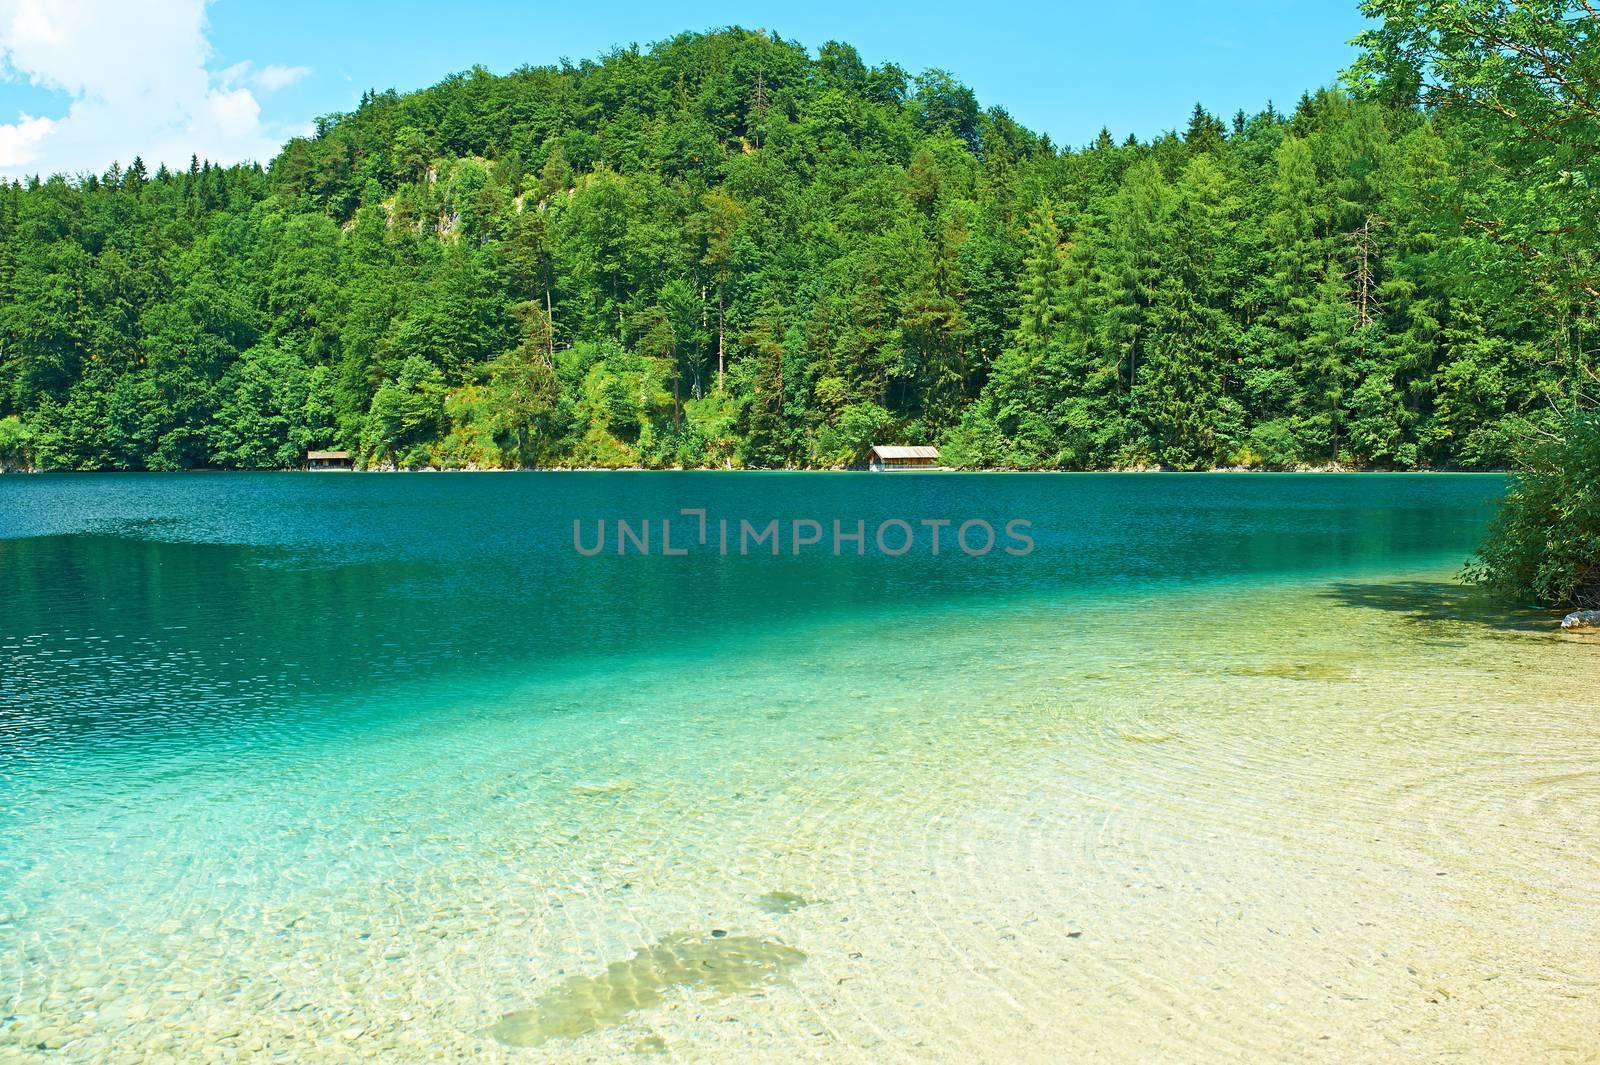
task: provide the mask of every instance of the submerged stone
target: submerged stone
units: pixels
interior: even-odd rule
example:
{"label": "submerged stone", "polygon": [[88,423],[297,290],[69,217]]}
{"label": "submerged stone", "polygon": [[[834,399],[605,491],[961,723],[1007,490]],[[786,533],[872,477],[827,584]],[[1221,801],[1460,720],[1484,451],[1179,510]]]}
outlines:
{"label": "submerged stone", "polygon": [[678,933],[639,951],[630,958],[609,964],[601,974],[569,977],[544,994],[529,1008],[508,1013],[487,1030],[490,1037],[508,1046],[534,1047],[556,1038],[572,1038],[619,1026],[634,1012],[659,1005],[669,992],[679,989],[699,991],[715,1000],[753,991],[780,981],[785,972],[805,960],[806,955],[795,947],[750,936],[728,936],[714,939],[700,933]]}
{"label": "submerged stone", "polygon": [[779,890],[774,890],[757,897],[756,904],[763,911],[770,914],[781,915],[789,913],[806,906],[811,905],[811,901],[792,893]]}
{"label": "submerged stone", "polygon": [[1268,677],[1307,681],[1344,681],[1350,678],[1350,669],[1330,663],[1306,662],[1277,662],[1259,666],[1243,666],[1231,668],[1227,671],[1233,675],[1252,677]]}
{"label": "submerged stone", "polygon": [[573,785],[571,791],[574,795],[586,797],[607,796],[622,794],[634,789],[634,785],[631,781],[623,780],[600,782],[584,782]]}

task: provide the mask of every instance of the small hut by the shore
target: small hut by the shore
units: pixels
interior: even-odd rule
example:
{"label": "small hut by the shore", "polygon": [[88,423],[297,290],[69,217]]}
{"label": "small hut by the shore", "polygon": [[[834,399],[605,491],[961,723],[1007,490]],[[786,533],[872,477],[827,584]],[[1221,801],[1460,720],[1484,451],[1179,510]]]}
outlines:
{"label": "small hut by the shore", "polygon": [[879,445],[871,448],[869,459],[869,469],[875,471],[935,470],[940,468],[938,448],[931,446],[889,446]]}
{"label": "small hut by the shore", "polygon": [[311,471],[346,471],[353,470],[353,459],[349,452],[329,450],[313,450],[308,452],[304,469]]}

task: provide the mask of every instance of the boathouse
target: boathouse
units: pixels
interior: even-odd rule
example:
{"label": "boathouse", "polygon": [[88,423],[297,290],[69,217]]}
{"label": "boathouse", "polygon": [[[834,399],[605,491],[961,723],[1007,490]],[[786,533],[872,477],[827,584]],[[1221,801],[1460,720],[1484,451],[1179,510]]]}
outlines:
{"label": "boathouse", "polygon": [[932,446],[878,446],[870,448],[869,469],[876,471],[933,470],[939,468],[939,453],[937,448]]}
{"label": "boathouse", "polygon": [[308,451],[305,468],[311,471],[334,470],[343,470],[347,471],[353,469],[353,460],[349,452],[343,451],[321,450]]}

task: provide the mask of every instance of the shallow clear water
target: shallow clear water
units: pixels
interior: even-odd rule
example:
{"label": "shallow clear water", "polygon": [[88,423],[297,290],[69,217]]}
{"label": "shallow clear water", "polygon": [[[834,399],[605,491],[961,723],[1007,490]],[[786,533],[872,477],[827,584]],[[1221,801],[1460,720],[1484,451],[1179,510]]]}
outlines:
{"label": "shallow clear water", "polygon": [[[581,1060],[635,1057],[692,1060],[1592,1060],[1600,1027],[1600,720],[1593,711],[1600,647],[1453,584],[1504,483],[1491,476],[526,475],[17,477],[0,480],[0,1060]],[[1031,521],[1032,554],[970,556],[951,546],[885,558],[870,531],[891,517]],[[865,548],[719,556],[717,518],[867,522]],[[624,518],[657,524],[651,556],[577,553],[571,523]],[[701,549],[679,507],[704,507],[713,530]],[[659,519],[691,553],[661,557]]]}

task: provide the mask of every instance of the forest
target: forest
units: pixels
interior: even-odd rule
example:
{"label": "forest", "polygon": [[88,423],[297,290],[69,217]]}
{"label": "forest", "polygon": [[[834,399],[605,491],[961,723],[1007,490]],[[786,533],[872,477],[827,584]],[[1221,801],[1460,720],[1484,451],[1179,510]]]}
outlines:
{"label": "forest", "polygon": [[499,76],[478,68],[417,92],[366,92],[352,112],[327,116],[267,164],[149,169],[136,158],[94,174],[29,179],[0,188],[0,467],[78,470],[295,467],[309,448],[347,448],[367,467],[449,468],[526,466],[828,468],[857,464],[873,443],[938,444],[947,463],[968,468],[1505,468],[1529,431],[1552,431],[1573,407],[1594,343],[1591,297],[1527,266],[1573,236],[1518,237],[1504,221],[1530,202],[1526,180],[1484,160],[1483,128],[1430,101],[1421,82],[1386,70],[1376,34],[1363,68],[1286,106],[1216,117],[1200,105],[1153,141],[1112,134],[1072,148],[1024,128],[946,73],[867,65],[847,43],[810,48],[767,32],[728,28]]}

